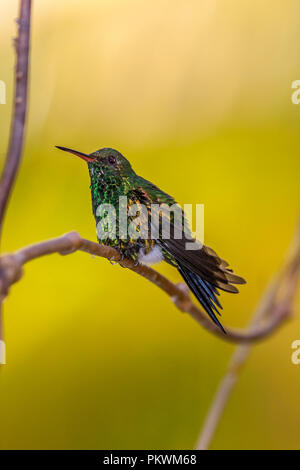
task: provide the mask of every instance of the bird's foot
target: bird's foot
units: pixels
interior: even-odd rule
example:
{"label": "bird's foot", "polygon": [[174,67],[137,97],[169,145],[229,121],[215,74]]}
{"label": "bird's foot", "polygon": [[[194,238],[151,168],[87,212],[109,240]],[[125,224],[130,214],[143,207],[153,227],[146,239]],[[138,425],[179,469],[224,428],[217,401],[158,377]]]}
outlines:
{"label": "bird's foot", "polygon": [[125,255],[123,254],[122,254],[120,259],[119,262],[120,266],[123,268],[127,267],[121,264],[124,259],[125,259]]}
{"label": "bird's foot", "polygon": [[110,264],[114,266],[115,265],[121,263],[124,259],[125,258],[124,254],[122,254],[120,259],[116,261],[114,257],[110,258],[109,260]]}

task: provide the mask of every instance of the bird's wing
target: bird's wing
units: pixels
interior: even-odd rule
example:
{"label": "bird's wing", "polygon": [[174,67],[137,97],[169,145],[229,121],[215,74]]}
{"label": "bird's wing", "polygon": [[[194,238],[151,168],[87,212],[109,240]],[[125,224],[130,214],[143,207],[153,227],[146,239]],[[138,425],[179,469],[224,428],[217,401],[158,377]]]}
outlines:
{"label": "bird's wing", "polygon": [[[191,250],[187,249],[187,242],[191,243],[193,239],[189,238],[189,233],[184,231],[188,226],[185,220],[184,212],[182,210],[182,227],[181,238],[175,238],[176,228],[174,222],[174,213],[171,211],[163,211],[159,220],[159,236],[158,240],[165,250],[171,254],[180,265],[199,275],[213,286],[222,290],[235,293],[239,290],[232,284],[244,284],[245,280],[239,276],[235,275],[229,267],[228,263],[217,255],[215,251],[207,246],[199,244],[199,249],[195,250]],[[170,196],[148,181],[144,180],[147,186],[139,187],[135,189],[134,194],[139,201],[149,207],[150,204],[165,204],[169,206],[176,204],[175,200]],[[163,220],[170,224],[170,237],[166,239],[162,237],[161,228],[163,224]],[[149,209],[149,215],[151,214]]]}
{"label": "bird's wing", "polygon": [[186,243],[191,241],[185,238],[179,239],[170,238],[161,240],[160,242],[165,249],[173,255],[173,256],[180,265],[194,273],[200,275],[202,279],[208,282],[213,286],[228,292],[237,293],[238,291],[234,284],[244,284],[245,280],[239,276],[235,275],[228,267],[228,263],[219,257],[214,250],[204,245],[199,250],[186,250]]}
{"label": "bird's wing", "polygon": [[210,248],[203,245],[200,249],[194,250],[190,250],[186,249],[186,242],[192,242],[184,237],[181,239],[172,238],[168,239],[161,239],[160,242],[164,249],[175,259],[179,271],[185,281],[214,323],[225,333],[226,333],[216,315],[219,314],[219,308],[223,308],[217,298],[219,294],[218,289],[236,294],[238,290],[234,284],[245,284],[244,279],[234,274],[228,267],[228,263],[222,259]]}
{"label": "bird's wing", "polygon": [[[228,266],[228,263],[219,257],[214,250],[206,246],[198,244],[198,249],[194,250],[187,249],[188,245],[192,240],[183,211],[181,213],[181,239],[176,234],[175,220],[174,211],[163,211],[160,214],[159,222],[155,221],[154,225],[158,223],[159,227],[157,227],[159,235],[157,241],[162,247],[166,254],[165,259],[176,266],[189,287],[211,318],[220,328],[224,332],[223,328],[216,316],[214,312],[219,313],[217,308],[222,308],[216,296],[219,295],[218,289],[237,294],[238,290],[234,284],[245,284],[244,279],[234,274]],[[176,205],[174,199],[154,186],[150,184],[146,189],[138,188],[138,197],[140,201],[149,204],[165,204],[170,207]],[[170,225],[169,237],[164,237],[161,229],[165,221]],[[153,221],[151,216],[151,224],[153,227]],[[152,215],[152,210],[148,212]]]}

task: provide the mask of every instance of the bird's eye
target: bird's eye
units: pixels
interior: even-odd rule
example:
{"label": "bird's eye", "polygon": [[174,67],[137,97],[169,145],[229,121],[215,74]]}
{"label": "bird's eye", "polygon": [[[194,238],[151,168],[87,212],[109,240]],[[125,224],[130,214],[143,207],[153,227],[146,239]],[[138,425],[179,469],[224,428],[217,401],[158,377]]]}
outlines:
{"label": "bird's eye", "polygon": [[113,155],[109,155],[108,158],[108,162],[113,165],[116,164],[116,159]]}

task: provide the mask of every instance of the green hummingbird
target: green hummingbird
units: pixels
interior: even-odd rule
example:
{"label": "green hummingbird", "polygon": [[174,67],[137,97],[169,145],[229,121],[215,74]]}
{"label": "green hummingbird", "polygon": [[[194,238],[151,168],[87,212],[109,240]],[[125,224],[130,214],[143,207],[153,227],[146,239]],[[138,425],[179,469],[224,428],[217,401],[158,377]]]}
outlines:
{"label": "green hummingbird", "polygon": [[[127,159],[119,152],[111,148],[103,148],[90,154],[86,154],[69,148],[57,146],[58,149],[74,154],[87,162],[91,184],[92,207],[97,227],[97,235],[99,243],[114,247],[120,254],[122,258],[127,257],[137,263],[148,264],[164,261],[177,268],[186,283],[215,324],[225,333],[224,329],[216,315],[222,307],[218,299],[219,290],[234,293],[239,292],[234,284],[244,284],[245,280],[232,272],[227,262],[220,258],[214,250],[204,245],[199,246],[191,250],[186,248],[186,243],[192,239],[183,211],[181,211],[184,229],[179,225],[179,237],[174,213],[170,211],[163,211],[158,220],[154,223],[153,207],[178,207],[173,197],[163,191],[152,183],[135,173]],[[125,232],[120,232],[121,222],[120,200],[125,201],[127,218],[125,224]],[[170,227],[168,236],[164,237],[162,233],[163,222],[168,222]],[[113,212],[114,221],[111,212],[108,218],[107,206],[115,208]],[[133,214],[129,213],[134,206],[139,209]],[[145,236],[133,236],[134,233],[139,235],[142,231]],[[133,227],[137,230],[134,232],[126,230]],[[105,207],[104,211],[99,211],[99,207]],[[146,208],[146,212],[140,208]],[[101,228],[101,236],[98,234]],[[153,228],[155,233],[153,237]]]}

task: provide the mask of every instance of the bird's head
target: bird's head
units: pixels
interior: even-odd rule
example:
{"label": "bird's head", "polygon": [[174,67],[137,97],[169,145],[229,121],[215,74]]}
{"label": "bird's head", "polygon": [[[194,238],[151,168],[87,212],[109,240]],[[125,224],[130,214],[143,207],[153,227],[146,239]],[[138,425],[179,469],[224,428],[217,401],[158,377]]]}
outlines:
{"label": "bird's head", "polygon": [[81,158],[87,162],[89,168],[90,174],[96,177],[103,177],[107,176],[112,177],[127,177],[134,173],[128,160],[119,152],[111,148],[103,148],[96,151],[90,154],[86,154],[66,147],[56,146],[59,149],[68,152],[77,156]]}

